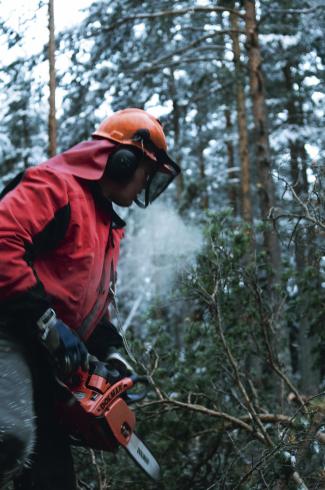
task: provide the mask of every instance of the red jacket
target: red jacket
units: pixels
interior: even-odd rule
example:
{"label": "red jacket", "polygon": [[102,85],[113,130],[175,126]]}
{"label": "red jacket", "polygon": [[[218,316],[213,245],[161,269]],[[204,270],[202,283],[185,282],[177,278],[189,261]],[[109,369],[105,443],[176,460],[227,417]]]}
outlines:
{"label": "red jacket", "polygon": [[53,307],[61,319],[80,334],[83,339],[87,339],[100,319],[105,315],[110,298],[110,285],[115,276],[124,223],[115,213],[110,202],[97,194],[93,183],[102,176],[108,157],[116,145],[106,140],[96,140],[82,143],[40,165],[27,170],[19,184],[0,200],[0,306],[9,303],[17,304],[24,295],[42,285],[48,306]]}

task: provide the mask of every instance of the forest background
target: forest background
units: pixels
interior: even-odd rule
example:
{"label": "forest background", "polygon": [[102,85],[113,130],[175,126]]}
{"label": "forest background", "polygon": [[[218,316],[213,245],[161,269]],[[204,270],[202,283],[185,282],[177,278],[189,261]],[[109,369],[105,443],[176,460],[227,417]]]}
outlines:
{"label": "forest background", "polygon": [[[111,455],[77,448],[75,454],[80,489],[235,489],[325,489],[325,319],[324,178],[325,135],[322,129],[325,107],[325,6],[323,0],[239,1],[232,0],[152,1],[118,0],[89,2],[81,18],[60,32],[55,30],[55,1],[35,3],[33,15],[21,16],[18,26],[5,13],[7,0],[1,2],[0,32],[2,59],[0,69],[0,179],[3,186],[19,171],[89,138],[96,125],[111,112],[129,106],[144,108],[160,118],[168,136],[169,151],[183,169],[182,175],[157,204],[145,212],[132,209],[125,212],[128,236],[122,250],[118,297],[119,313],[115,315],[125,331],[137,362],[136,370],[149,375],[154,388],[148,398],[136,407],[139,432],[162,465],[163,479],[160,485],[149,482],[124,454]],[[49,41],[39,42],[30,51],[26,35],[42,23],[49,28]]]}

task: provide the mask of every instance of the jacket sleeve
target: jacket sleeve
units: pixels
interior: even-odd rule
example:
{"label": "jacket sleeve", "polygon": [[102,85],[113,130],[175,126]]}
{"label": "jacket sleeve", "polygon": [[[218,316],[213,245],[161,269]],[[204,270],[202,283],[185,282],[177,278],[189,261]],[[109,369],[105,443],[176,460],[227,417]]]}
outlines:
{"label": "jacket sleeve", "polygon": [[[49,231],[46,236],[47,245],[51,247],[62,237],[54,235],[58,228],[58,216],[62,215],[62,210],[68,207],[68,193],[65,179],[41,166],[27,170],[18,186],[7,194],[0,202],[0,317],[22,318],[33,322],[50,306],[50,301],[33,268],[33,259],[40,249],[44,240],[44,231]],[[54,237],[49,242],[49,236]]]}

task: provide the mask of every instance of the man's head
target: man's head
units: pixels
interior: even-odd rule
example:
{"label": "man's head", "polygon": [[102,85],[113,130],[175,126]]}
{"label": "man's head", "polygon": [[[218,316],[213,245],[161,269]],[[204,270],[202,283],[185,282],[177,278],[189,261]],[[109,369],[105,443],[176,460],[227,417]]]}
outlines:
{"label": "man's head", "polygon": [[[148,182],[154,173],[156,168],[154,162],[144,155],[139,155],[135,157],[139,160],[135,161],[127,153],[123,153],[122,158],[124,162],[116,159],[113,154],[108,162],[105,172],[99,182],[100,186],[105,197],[121,206],[127,207],[131,205],[146,188]],[[134,162],[134,166],[125,164],[126,161]],[[127,148],[125,151],[128,152]]]}
{"label": "man's head", "polygon": [[[104,175],[100,181],[101,188],[106,197],[123,206],[130,206],[134,200],[138,205],[145,207],[156,199],[179,173],[180,169],[174,161],[168,156],[166,139],[160,122],[151,115],[140,109],[131,108],[116,112],[106,119],[93,134],[93,138],[104,138],[119,144],[114,153],[109,157]],[[144,195],[142,200],[140,194]]]}

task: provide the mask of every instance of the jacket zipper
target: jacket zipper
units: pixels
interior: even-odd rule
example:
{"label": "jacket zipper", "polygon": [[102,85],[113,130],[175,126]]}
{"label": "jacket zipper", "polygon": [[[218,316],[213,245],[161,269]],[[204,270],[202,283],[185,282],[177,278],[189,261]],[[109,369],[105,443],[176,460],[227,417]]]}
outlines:
{"label": "jacket zipper", "polygon": [[101,297],[105,292],[106,279],[107,275],[107,264],[109,267],[110,272],[114,270],[113,257],[109,265],[107,263],[107,259],[109,252],[110,244],[114,249],[114,243],[112,231],[112,221],[110,227],[109,234],[107,242],[105,249],[105,253],[101,277],[98,289],[98,295],[96,300],[92,308],[80,326],[77,330],[78,334],[83,338],[87,338],[87,336],[89,329],[97,315],[100,317],[104,312],[108,305],[110,297],[110,290],[107,291],[107,296],[105,300],[104,305],[99,315],[98,315],[102,302],[100,301]]}

